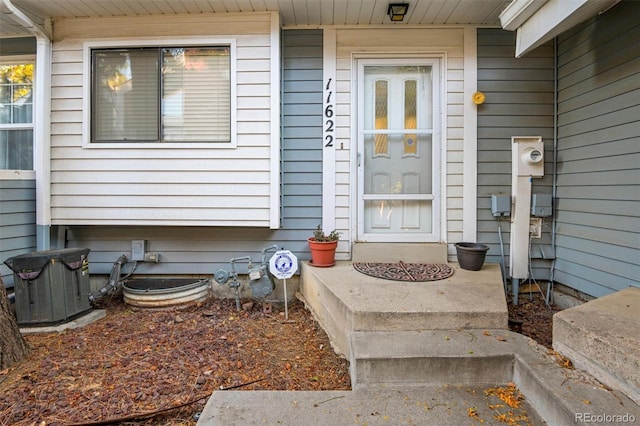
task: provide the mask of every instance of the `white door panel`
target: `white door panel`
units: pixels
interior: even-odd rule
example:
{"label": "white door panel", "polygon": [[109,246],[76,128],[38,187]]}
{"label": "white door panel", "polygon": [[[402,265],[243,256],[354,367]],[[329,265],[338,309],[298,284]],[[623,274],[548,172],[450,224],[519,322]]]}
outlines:
{"label": "white door panel", "polygon": [[359,125],[358,204],[358,240],[363,241],[437,241],[439,217],[438,176],[440,168],[438,163],[439,141],[433,137],[439,135],[435,128],[437,121],[437,61],[432,60],[417,64],[405,61],[380,61],[368,60],[359,62]]}

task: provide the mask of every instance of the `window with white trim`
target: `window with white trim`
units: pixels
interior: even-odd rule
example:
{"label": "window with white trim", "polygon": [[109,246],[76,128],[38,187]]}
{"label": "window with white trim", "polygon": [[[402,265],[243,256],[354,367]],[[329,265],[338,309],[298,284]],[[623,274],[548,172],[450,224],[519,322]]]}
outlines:
{"label": "window with white trim", "polygon": [[19,60],[8,62],[0,62],[0,170],[33,170],[33,97],[34,63],[30,60]]}
{"label": "window with white trim", "polygon": [[143,142],[170,143],[193,142],[231,142],[231,62],[229,46],[208,46],[186,47],[165,47],[92,49],[91,143]]}

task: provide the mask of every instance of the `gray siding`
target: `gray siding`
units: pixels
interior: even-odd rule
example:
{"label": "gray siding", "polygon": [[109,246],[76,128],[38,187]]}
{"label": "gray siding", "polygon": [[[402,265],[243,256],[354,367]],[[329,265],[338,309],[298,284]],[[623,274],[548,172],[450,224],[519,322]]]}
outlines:
{"label": "gray siding", "polygon": [[305,240],[321,221],[322,205],[322,72],[323,67],[322,56],[322,30],[289,30],[283,32],[283,128],[282,132],[283,144],[282,172],[283,176],[283,224],[286,229],[302,230],[301,238]]}
{"label": "gray siding", "polygon": [[[0,275],[7,289],[13,287],[13,272],[4,264],[5,260],[14,256],[35,251],[37,246],[36,231],[36,221],[35,180],[0,180]],[[5,56],[36,54],[36,39],[31,37],[0,39],[0,55]]]}
{"label": "gray siding", "polygon": [[33,37],[17,37],[15,38],[0,38],[0,54],[8,56],[20,55],[35,54],[36,52],[36,39]]}
{"label": "gray siding", "polygon": [[[533,179],[532,192],[552,194],[553,150],[554,74],[553,45],[542,46],[524,58],[515,59],[515,33],[495,29],[478,29],[478,90],[486,94],[486,102],[478,107],[478,242],[489,245],[490,249],[487,255],[487,262],[497,262],[501,260],[501,252],[498,225],[502,230],[506,263],[508,267],[510,223],[507,217],[499,222],[491,214],[491,194],[511,194],[511,136],[542,136],[545,148],[545,177]],[[532,240],[533,276],[538,279],[549,279],[551,260],[540,260],[541,247],[548,248],[551,244],[551,218],[545,218],[543,228],[543,238]]]}
{"label": "gray siding", "polygon": [[559,91],[558,114],[557,259],[555,271],[555,280],[589,295],[599,297],[627,287],[632,284],[640,286],[640,89],[640,3],[625,0],[606,13],[560,36],[558,42],[558,85]]}
{"label": "gray siding", "polygon": [[3,263],[6,259],[36,250],[36,207],[35,180],[0,180],[0,273],[4,283],[7,288],[13,287],[13,272]]}
{"label": "gray siding", "polygon": [[[90,270],[92,274],[108,274],[113,264],[121,254],[131,255],[131,240],[144,239],[147,243],[147,251],[160,253],[161,260],[159,264],[140,264],[135,274],[180,274],[211,275],[220,267],[228,267],[229,258],[249,255],[259,261],[261,249],[274,244],[292,251],[303,261],[310,258],[306,239],[321,220],[322,116],[322,31],[283,31],[282,154],[282,225],[280,230],[239,227],[208,227],[72,226],[66,228],[66,246],[90,248]],[[131,265],[126,266],[124,272],[128,272]]]}

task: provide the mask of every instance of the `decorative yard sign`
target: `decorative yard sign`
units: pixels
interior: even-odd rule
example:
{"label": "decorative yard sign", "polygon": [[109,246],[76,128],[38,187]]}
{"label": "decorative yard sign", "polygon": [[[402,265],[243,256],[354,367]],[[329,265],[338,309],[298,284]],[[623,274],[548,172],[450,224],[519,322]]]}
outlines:
{"label": "decorative yard sign", "polygon": [[288,321],[288,305],[287,294],[286,279],[290,278],[298,269],[298,259],[293,253],[288,250],[281,250],[274,253],[269,262],[269,270],[277,279],[283,279],[285,307],[285,317]]}
{"label": "decorative yard sign", "polygon": [[288,250],[281,250],[274,253],[269,262],[270,271],[277,279],[289,279],[298,269],[298,259],[293,253]]}

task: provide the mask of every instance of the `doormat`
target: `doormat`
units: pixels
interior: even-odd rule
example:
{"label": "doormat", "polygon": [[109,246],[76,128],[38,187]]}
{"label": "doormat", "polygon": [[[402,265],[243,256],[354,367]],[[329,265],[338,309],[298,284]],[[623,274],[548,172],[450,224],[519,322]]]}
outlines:
{"label": "doormat", "polygon": [[446,264],[418,263],[405,263],[401,261],[397,263],[376,263],[354,262],[353,266],[358,272],[378,278],[398,281],[421,282],[441,280],[450,277],[453,273],[453,269]]}

